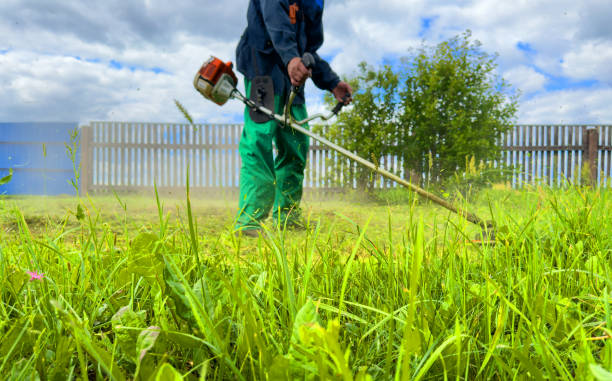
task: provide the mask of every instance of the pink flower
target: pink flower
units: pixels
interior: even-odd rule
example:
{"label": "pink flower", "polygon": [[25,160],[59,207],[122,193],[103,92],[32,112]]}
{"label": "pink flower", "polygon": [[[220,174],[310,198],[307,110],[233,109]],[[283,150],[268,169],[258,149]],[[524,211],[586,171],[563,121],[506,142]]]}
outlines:
{"label": "pink flower", "polygon": [[38,274],[40,273],[29,271],[26,272],[30,277],[29,281],[32,281],[36,279],[38,280],[42,280],[44,276],[44,274],[42,273]]}

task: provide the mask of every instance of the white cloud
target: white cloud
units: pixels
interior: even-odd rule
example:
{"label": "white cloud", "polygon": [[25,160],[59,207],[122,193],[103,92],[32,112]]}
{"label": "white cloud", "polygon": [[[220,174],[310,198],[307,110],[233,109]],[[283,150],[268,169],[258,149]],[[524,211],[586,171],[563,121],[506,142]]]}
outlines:
{"label": "white cloud", "polygon": [[612,41],[593,41],[580,46],[575,50],[569,51],[564,55],[562,66],[565,74],[572,78],[586,80],[597,80],[612,84]]}
{"label": "white cloud", "polygon": [[609,106],[612,102],[612,89],[608,88],[601,88],[597,89],[563,90],[547,93],[523,102],[520,109],[519,116],[520,123],[535,124],[587,124],[610,123],[612,120],[612,110]]}
{"label": "white cloud", "polygon": [[243,107],[239,104],[228,103],[221,112],[219,107],[205,100],[194,90],[191,81],[201,61],[184,59],[192,70],[185,70],[171,74],[158,74],[144,70],[116,69],[111,67],[105,62],[94,63],[76,59],[72,57],[52,56],[37,56],[28,53],[10,52],[0,57],[0,66],[11,68],[2,82],[7,82],[6,90],[0,93],[0,101],[4,106],[0,111],[0,120],[19,120],[72,121],[86,122],[91,120],[168,121],[182,120],[182,116],[175,107],[173,100],[178,99],[185,105],[193,117],[201,121],[214,122],[235,122],[233,115],[240,112]]}
{"label": "white cloud", "polygon": [[542,90],[546,82],[546,77],[532,68],[525,66],[518,66],[510,69],[503,74],[503,76],[513,87],[517,88],[525,95]]}
{"label": "white cloud", "polygon": [[[231,102],[221,108],[203,99],[192,87],[192,77],[203,61],[212,54],[228,60],[234,59],[235,46],[246,24],[247,0],[228,0],[221,2],[190,0],[177,0],[171,3],[160,0],[109,0],[101,3],[70,0],[43,2],[32,0],[3,0],[0,4],[0,84],[4,91],[0,92],[0,121],[77,121],[99,120],[182,121],[182,117],[174,106],[173,99],[178,98],[199,121],[216,122],[234,122],[241,119],[243,107],[239,102]],[[423,38],[429,44],[434,44],[469,29],[487,52],[499,52],[499,72],[529,96],[521,99],[519,122],[549,123],[585,120],[599,123],[612,122],[608,109],[612,72],[609,67],[612,60],[612,11],[607,0],[557,0],[501,2],[494,0],[425,1],[385,0],[327,0],[324,20],[326,41],[320,52],[333,57],[331,64],[339,74],[352,74],[361,60],[376,65],[386,58],[407,55],[409,49],[419,47]],[[575,87],[578,80],[599,81],[594,87],[557,89],[553,92],[547,91],[547,78],[559,78]],[[323,111],[322,92],[308,85],[310,113]],[[112,59],[125,67],[119,70],[108,66]],[[158,75],[145,69],[160,68],[165,71]],[[429,28],[423,28],[423,19],[430,19]],[[531,49],[521,50],[516,46],[520,42]]]}

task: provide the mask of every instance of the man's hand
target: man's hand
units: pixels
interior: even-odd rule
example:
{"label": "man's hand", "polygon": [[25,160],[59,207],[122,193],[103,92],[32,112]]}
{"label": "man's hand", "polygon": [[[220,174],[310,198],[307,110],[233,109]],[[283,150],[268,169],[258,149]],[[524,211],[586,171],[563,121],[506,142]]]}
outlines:
{"label": "man's hand", "polygon": [[308,78],[312,75],[312,71],[306,68],[302,62],[302,59],[299,57],[294,57],[289,63],[287,68],[290,79],[293,86],[300,86],[304,84]]}
{"label": "man's hand", "polygon": [[334,95],[338,102],[342,102],[346,105],[350,104],[352,100],[352,90],[351,86],[347,83],[343,81],[340,81],[336,87],[332,91],[333,95]]}

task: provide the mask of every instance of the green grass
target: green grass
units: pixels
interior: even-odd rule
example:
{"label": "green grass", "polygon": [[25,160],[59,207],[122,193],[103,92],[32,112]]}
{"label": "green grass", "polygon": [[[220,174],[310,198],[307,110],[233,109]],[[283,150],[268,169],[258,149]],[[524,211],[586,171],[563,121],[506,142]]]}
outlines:
{"label": "green grass", "polygon": [[[471,379],[610,379],[612,367],[612,192],[572,188],[560,191],[539,188],[519,192],[499,188],[480,193],[469,206],[483,216],[492,216],[499,227],[497,245],[479,246],[470,242],[479,230],[438,207],[412,202],[387,205],[359,200],[305,202],[304,209],[310,228],[301,232],[286,232],[271,223],[261,239],[237,238],[230,232],[235,211],[234,200],[160,199],[146,197],[42,198],[5,198],[0,200],[0,378],[5,379],[235,379]],[[28,272],[45,275],[31,280]]]}

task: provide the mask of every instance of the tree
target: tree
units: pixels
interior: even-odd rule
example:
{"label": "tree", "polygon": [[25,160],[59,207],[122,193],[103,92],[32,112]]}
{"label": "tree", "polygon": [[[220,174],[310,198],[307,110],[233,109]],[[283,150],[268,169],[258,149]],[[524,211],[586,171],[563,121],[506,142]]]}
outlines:
{"label": "tree", "polygon": [[500,135],[509,129],[514,121],[517,108],[517,98],[507,83],[495,73],[497,56],[482,51],[479,41],[471,41],[471,32],[467,32],[439,44],[434,48],[422,46],[411,59],[406,59],[401,73],[402,85],[398,135],[399,151],[409,168],[420,174],[425,172],[430,180],[442,180],[466,169],[467,158],[473,158],[478,162],[498,159],[500,151],[498,143]]}
{"label": "tree", "polygon": [[[433,181],[443,181],[458,172],[464,172],[469,162],[491,162],[499,157],[500,150],[498,144],[499,137],[512,126],[517,109],[517,96],[506,82],[496,74],[496,56],[482,51],[479,41],[471,41],[471,33],[468,31],[434,47],[423,45],[398,65],[386,65],[376,69],[364,63],[360,63],[358,73],[348,80],[355,92],[353,106],[339,115],[336,123],[332,125],[326,133],[329,138],[368,160],[378,163],[387,155],[393,155],[404,160],[404,174],[412,173],[412,180],[418,182],[422,176]],[[344,185],[356,183],[359,189],[370,189],[374,184],[374,177],[367,168],[344,165],[336,167],[336,173],[341,173]],[[335,101],[328,96],[327,101],[331,104]]]}

